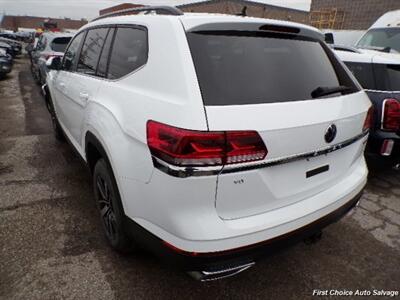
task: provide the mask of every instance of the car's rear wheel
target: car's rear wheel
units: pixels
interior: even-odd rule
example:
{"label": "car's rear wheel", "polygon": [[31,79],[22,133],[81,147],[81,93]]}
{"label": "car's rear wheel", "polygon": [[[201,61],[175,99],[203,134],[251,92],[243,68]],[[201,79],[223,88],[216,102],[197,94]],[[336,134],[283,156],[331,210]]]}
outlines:
{"label": "car's rear wheel", "polygon": [[118,251],[126,253],[134,249],[133,244],[125,230],[123,224],[124,213],[119,193],[111,168],[105,159],[99,159],[94,167],[93,178],[93,182],[95,198],[106,238],[111,247]]}

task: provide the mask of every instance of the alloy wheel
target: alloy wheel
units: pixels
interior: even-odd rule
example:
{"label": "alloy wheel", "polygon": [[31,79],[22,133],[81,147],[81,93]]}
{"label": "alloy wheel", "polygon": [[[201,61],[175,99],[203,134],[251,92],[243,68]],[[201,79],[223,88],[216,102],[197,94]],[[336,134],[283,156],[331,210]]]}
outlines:
{"label": "alloy wheel", "polygon": [[115,240],[116,236],[116,230],[117,226],[114,209],[113,208],[113,196],[106,181],[98,174],[96,181],[96,186],[98,198],[97,200],[102,222],[103,222],[107,237],[111,240]]}

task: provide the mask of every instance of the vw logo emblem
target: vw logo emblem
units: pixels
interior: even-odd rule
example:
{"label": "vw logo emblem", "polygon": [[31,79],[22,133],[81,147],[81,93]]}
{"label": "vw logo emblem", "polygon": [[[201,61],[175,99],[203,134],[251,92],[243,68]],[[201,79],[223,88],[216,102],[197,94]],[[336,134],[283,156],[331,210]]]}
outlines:
{"label": "vw logo emblem", "polygon": [[335,124],[331,124],[327,129],[324,136],[325,140],[327,143],[331,143],[335,138],[337,133],[337,128]]}

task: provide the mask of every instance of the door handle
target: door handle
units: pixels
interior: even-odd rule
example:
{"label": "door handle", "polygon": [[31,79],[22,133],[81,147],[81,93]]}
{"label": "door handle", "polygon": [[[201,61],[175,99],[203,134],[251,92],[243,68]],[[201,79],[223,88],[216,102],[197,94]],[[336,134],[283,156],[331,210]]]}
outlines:
{"label": "door handle", "polygon": [[89,94],[85,92],[80,92],[79,95],[80,99],[85,100],[83,101],[87,101],[89,97]]}

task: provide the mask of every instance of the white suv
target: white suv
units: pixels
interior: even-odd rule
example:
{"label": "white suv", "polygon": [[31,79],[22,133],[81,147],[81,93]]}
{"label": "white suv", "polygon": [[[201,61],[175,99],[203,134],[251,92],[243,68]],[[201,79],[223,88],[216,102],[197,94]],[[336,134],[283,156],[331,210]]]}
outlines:
{"label": "white suv", "polygon": [[319,232],[321,228],[338,219],[356,204],[367,179],[367,170],[363,154],[371,118],[370,101],[353,77],[323,41],[324,37],[317,29],[299,24],[258,18],[205,14],[184,14],[175,8],[161,7],[141,8],[146,14],[103,17],[84,26],[71,41],[62,60],[55,58],[48,61],[51,70],[47,82],[48,100],[58,139],[64,134],[88,165],[92,173],[95,196],[109,243],[117,250],[125,251],[135,245],[144,246],[167,260],[192,272],[198,279],[207,280],[235,274],[251,266],[257,258],[291,242],[301,240]]}

